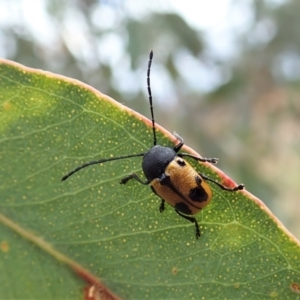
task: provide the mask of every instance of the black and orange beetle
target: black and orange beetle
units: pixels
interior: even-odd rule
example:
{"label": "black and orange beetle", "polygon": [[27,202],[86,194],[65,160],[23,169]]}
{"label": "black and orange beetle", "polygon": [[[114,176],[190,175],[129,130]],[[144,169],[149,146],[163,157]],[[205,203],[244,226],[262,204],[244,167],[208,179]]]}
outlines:
{"label": "black and orange beetle", "polygon": [[188,157],[201,162],[217,163],[217,158],[202,158],[186,153],[178,153],[184,144],[183,139],[175,133],[174,134],[179,143],[173,147],[169,147],[157,145],[156,130],[152,102],[152,95],[150,85],[150,72],[153,55],[151,50],[149,57],[147,76],[147,84],[152,122],[153,138],[153,147],[147,151],[142,153],[96,160],[81,165],[61,178],[62,182],[72,175],[85,167],[111,161],[143,156],[142,167],[146,180],[141,179],[137,174],[133,173],[121,179],[120,184],[126,184],[129,180],[133,179],[144,185],[149,185],[154,193],[161,198],[161,203],[158,211],[163,212],[165,208],[165,201],[175,208],[176,213],[180,216],[195,224],[196,234],[196,238],[200,238],[200,230],[197,221],[192,215],[196,214],[210,202],[212,198],[212,190],[206,181],[212,182],[222,189],[228,191],[232,192],[244,189],[244,185],[240,184],[233,188],[229,188],[206,176],[198,172],[183,158]]}

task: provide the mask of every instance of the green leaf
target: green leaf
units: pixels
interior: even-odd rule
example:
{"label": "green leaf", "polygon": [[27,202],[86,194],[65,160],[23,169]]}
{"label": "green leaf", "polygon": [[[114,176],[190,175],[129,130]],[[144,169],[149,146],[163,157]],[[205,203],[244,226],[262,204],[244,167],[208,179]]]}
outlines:
{"label": "green leaf", "polygon": [[[0,248],[1,258],[0,293],[2,299],[80,299],[90,286],[96,286],[98,292],[117,300],[110,291],[125,299],[217,299],[300,299],[297,289],[300,279],[300,250],[299,243],[270,212],[261,201],[245,191],[232,193],[221,190],[211,184],[214,194],[212,202],[197,216],[202,235],[199,241],[195,239],[194,225],[178,216],[169,205],[163,214],[159,213],[160,199],[152,193],[149,187],[131,181],[124,185],[118,184],[121,178],[135,171],[142,177],[140,157],[104,163],[83,169],[64,182],[60,181],[61,177],[82,163],[101,158],[144,152],[153,145],[151,122],[144,117],[80,82],[2,60],[0,64],[0,158],[1,162],[0,185]],[[234,186],[233,182],[218,169],[209,164],[194,164],[198,171],[229,186]],[[159,126],[158,138],[159,144],[172,146],[177,140]],[[197,154],[186,146],[183,151]]]}

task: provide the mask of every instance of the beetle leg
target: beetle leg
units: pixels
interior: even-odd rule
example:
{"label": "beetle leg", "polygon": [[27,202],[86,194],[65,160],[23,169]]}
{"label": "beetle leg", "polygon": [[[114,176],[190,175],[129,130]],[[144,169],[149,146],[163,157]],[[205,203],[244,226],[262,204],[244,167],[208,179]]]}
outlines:
{"label": "beetle leg", "polygon": [[244,184],[240,184],[233,188],[230,188],[226,187],[218,182],[200,173],[198,174],[204,179],[210,181],[214,183],[222,189],[228,191],[233,192],[239,190],[243,190],[244,188]]}
{"label": "beetle leg", "polygon": [[189,157],[194,159],[195,160],[203,162],[207,162],[215,164],[218,162],[218,158],[202,158],[186,153],[181,153],[177,154],[177,156],[182,157]]}
{"label": "beetle leg", "polygon": [[134,179],[140,183],[144,185],[148,185],[149,183],[149,181],[148,180],[144,181],[136,174],[134,173],[132,174],[131,174],[121,179],[120,184],[126,184],[129,180]]}
{"label": "beetle leg", "polygon": [[173,148],[176,153],[179,151],[184,144],[184,142],[183,138],[179,136],[175,131],[173,134],[173,136],[177,138],[178,141],[179,139],[179,144],[175,145],[175,147]]}
{"label": "beetle leg", "polygon": [[196,237],[197,239],[201,236],[199,226],[197,220],[193,217],[187,216],[181,213],[180,211],[176,210],[175,210],[178,215],[195,224],[196,233]]}
{"label": "beetle leg", "polygon": [[163,199],[161,199],[161,203],[159,209],[160,212],[162,213],[165,209],[165,200]]}
{"label": "beetle leg", "polygon": [[157,195],[159,197],[160,197],[161,201],[161,203],[159,207],[159,210],[161,214],[165,209],[165,200],[158,195],[158,194],[154,188],[154,187],[150,185],[150,187],[153,193]]}
{"label": "beetle leg", "polygon": [[[165,209],[165,200],[163,198],[159,198],[161,199],[161,203],[159,207],[159,211],[162,213]],[[153,193],[157,195],[159,197],[160,197],[156,191],[153,186],[150,185],[150,187]]]}
{"label": "beetle leg", "polygon": [[178,141],[179,139],[180,143],[182,143],[183,145],[184,141],[183,139],[180,135],[179,137],[179,133],[178,135],[174,130],[173,135],[173,136],[177,138]]}

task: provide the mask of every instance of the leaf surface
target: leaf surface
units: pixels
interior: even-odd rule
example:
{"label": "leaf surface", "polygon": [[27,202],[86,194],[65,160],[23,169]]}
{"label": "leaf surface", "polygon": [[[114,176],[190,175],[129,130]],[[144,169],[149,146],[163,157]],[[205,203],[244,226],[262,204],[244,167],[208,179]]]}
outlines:
{"label": "leaf surface", "polygon": [[[120,179],[135,171],[142,177],[141,157],[110,162],[83,169],[64,182],[60,181],[61,177],[79,165],[92,160],[147,151],[153,144],[151,124],[149,120],[97,91],[77,81],[2,60],[0,66],[0,157],[1,164],[0,181],[0,249],[2,253],[0,263],[4,272],[0,272],[0,293],[4,299],[82,299],[86,284],[72,269],[92,284],[97,277],[109,289],[124,299],[270,299],[300,299],[299,295],[289,287],[300,282],[300,244],[281,224],[260,201],[247,192],[228,193],[211,184],[214,194],[212,202],[197,216],[202,235],[199,241],[195,239],[194,225],[179,217],[169,205],[163,214],[159,213],[160,199],[151,192],[150,188],[131,181],[124,185],[119,184]],[[200,172],[230,186],[235,185],[226,175],[210,164],[200,164],[190,161]],[[163,145],[173,146],[176,141],[168,132],[158,126],[158,142]],[[184,151],[197,154],[185,146]]]}

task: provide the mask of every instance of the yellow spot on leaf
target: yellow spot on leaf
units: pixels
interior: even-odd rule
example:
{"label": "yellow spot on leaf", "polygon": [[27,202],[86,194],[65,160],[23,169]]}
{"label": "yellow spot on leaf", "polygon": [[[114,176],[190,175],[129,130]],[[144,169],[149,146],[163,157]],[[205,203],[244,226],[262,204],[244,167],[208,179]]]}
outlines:
{"label": "yellow spot on leaf", "polygon": [[7,242],[6,241],[2,241],[4,242],[1,242],[0,247],[3,253],[4,252],[5,253],[9,251],[9,246]]}

